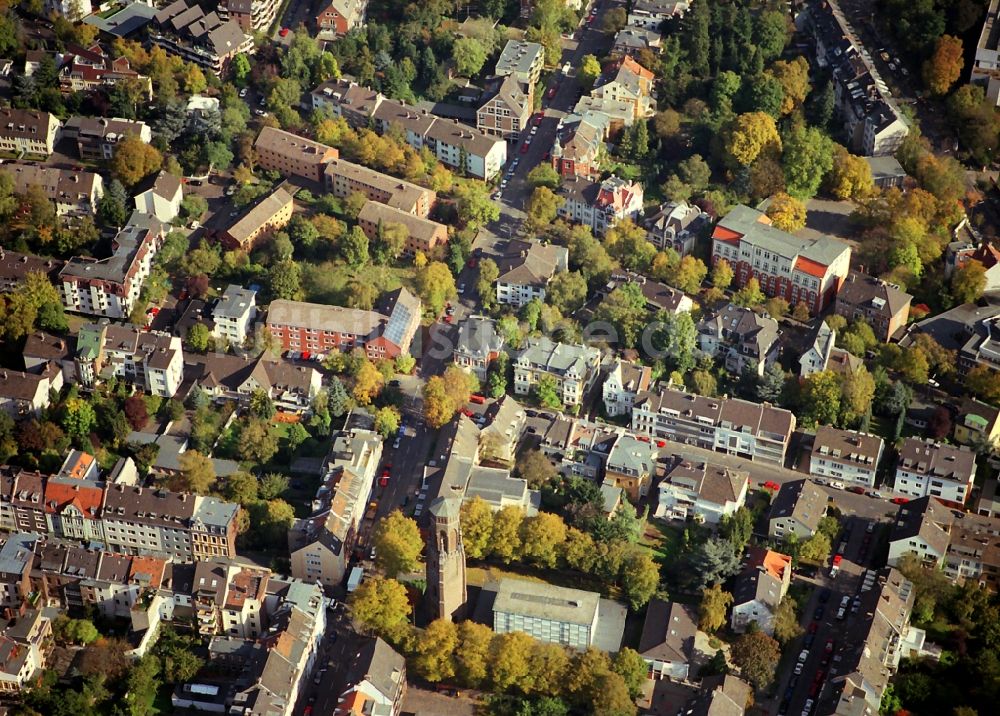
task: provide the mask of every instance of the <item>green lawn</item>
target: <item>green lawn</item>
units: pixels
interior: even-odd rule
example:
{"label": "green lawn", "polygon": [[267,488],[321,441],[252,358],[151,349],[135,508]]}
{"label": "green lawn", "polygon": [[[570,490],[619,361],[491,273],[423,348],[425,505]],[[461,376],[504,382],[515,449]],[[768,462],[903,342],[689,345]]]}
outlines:
{"label": "green lawn", "polygon": [[343,264],[334,262],[325,262],[317,265],[303,265],[302,283],[306,301],[335,305],[346,305],[348,298],[346,288],[349,281],[354,278],[364,283],[376,286],[380,293],[404,286],[412,290],[414,281],[415,269],[411,267],[367,266],[357,271]]}

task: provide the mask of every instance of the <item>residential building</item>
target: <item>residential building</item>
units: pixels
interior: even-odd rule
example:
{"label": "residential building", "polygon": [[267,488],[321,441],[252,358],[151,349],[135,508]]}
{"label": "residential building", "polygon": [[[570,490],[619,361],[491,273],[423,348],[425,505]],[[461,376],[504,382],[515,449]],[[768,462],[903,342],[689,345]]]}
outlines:
{"label": "residential building", "polygon": [[608,416],[631,415],[633,405],[636,395],[649,390],[651,383],[652,371],[650,367],[631,362],[624,361],[619,358],[615,360],[603,384],[602,388],[604,409]]}
{"label": "residential building", "polygon": [[654,74],[628,55],[606,66],[590,94],[593,98],[628,103],[635,121],[651,117],[656,112],[656,105],[653,93]]}
{"label": "residential building", "polygon": [[817,428],[813,443],[809,466],[809,474],[814,477],[854,486],[875,487],[876,472],[884,450],[884,441],[878,436],[860,432],[839,429],[824,425]]}
{"label": "residential building", "polygon": [[[38,538],[38,534],[18,532],[12,514],[3,520],[2,525],[4,529],[12,532],[0,546],[0,609],[19,608],[32,593],[30,578],[34,545]],[[9,490],[13,483],[5,479],[0,482],[4,490],[4,498],[9,496]],[[11,506],[10,502],[0,503],[8,510]]]}
{"label": "residential building", "polygon": [[248,253],[260,242],[272,236],[277,231],[288,225],[294,210],[294,201],[292,196],[284,187],[280,186],[272,192],[258,201],[255,205],[238,218],[231,226],[220,234],[219,241],[228,250],[241,250]]}
{"label": "residential building", "polygon": [[423,145],[429,147],[439,161],[452,168],[476,178],[488,181],[499,174],[507,160],[507,143],[503,138],[491,136],[451,119],[435,118],[423,138]]}
{"label": "residential building", "polygon": [[685,444],[689,444],[754,460],[782,465],[797,420],[791,412],[766,404],[758,404],[738,399],[697,396],[668,387],[657,392],[644,392],[637,395],[633,406],[631,427],[636,432]]}
{"label": "residential building", "polygon": [[191,354],[187,356],[185,368],[188,377],[215,400],[223,401],[228,400],[247,403],[254,392],[259,389],[264,390],[279,409],[294,413],[302,413],[310,410],[314,399],[321,389],[321,377],[318,371],[311,367],[297,365],[287,361],[269,358],[266,352],[255,359],[244,356],[229,355],[221,353],[210,353],[203,356]]}
{"label": "residential building", "polygon": [[103,320],[97,323],[86,324],[79,329],[75,359],[75,375],[83,386],[90,388],[110,377],[117,378],[148,394],[166,398],[173,398],[183,380],[183,350],[180,338],[160,331],[145,331],[136,326],[113,324]]}
{"label": "residential building", "polygon": [[245,567],[227,560],[217,558],[207,561],[197,562],[194,566],[194,575],[191,597],[199,635],[203,637],[221,634],[247,639],[254,639],[262,635],[263,627],[261,614],[270,570]]}
{"label": "residential building", "polygon": [[326,163],[323,169],[326,189],[338,197],[346,198],[355,193],[363,194],[371,201],[382,203],[405,213],[424,218],[428,216],[436,200],[436,193],[411,183],[344,160],[334,158]]}
{"label": "residential building", "polygon": [[255,32],[266,32],[274,24],[280,3],[276,0],[224,0],[216,7],[221,20],[233,20],[241,27],[244,32],[251,35]]}
{"label": "residential building", "polygon": [[712,314],[704,317],[697,324],[699,350],[704,354],[717,358],[731,374],[743,374],[747,369],[762,377],[766,366],[779,358],[778,338],[780,334],[778,322],[766,314],[759,314],[751,309],[740,307],[730,303]]}
{"label": "residential building", "polygon": [[630,24],[616,34],[611,53],[612,57],[619,58],[629,55],[635,55],[641,51],[646,50],[657,54],[662,45],[662,38],[657,28],[650,29],[637,25]]}
{"label": "residential building", "polygon": [[523,131],[528,131],[533,108],[531,93],[525,90],[522,84],[512,74],[487,82],[486,93],[476,115],[476,128],[487,135],[499,136],[516,143]]}
{"label": "residential building", "polygon": [[558,193],[564,200],[563,205],[558,209],[559,215],[569,221],[589,226],[596,235],[602,236],[617,222],[627,220],[637,221],[643,209],[643,189],[641,184],[612,176],[600,182],[592,181],[576,176],[564,178]]}
{"label": "residential building", "polygon": [[836,332],[830,328],[826,321],[822,319],[816,328],[808,348],[799,358],[800,369],[799,373],[800,377],[805,378],[812,374],[826,371],[835,348]]}
{"label": "residential building", "polygon": [[146,99],[152,99],[152,84],[150,78],[131,69],[129,59],[123,56],[111,59],[98,43],[86,49],[70,43],[62,57],[62,65],[59,72],[60,89],[65,92],[89,92],[109,88],[127,80],[144,86]]}
{"label": "residential building", "polygon": [[211,312],[213,324],[212,333],[213,337],[226,341],[230,344],[243,345],[250,334],[250,330],[257,315],[255,291],[230,284],[220,298],[215,302]]}
{"label": "residential building", "polygon": [[638,121],[635,112],[635,103],[630,102],[623,99],[615,99],[608,95],[597,96],[591,95],[585,95],[579,98],[573,109],[573,115],[585,117],[602,117],[598,123],[606,128],[605,140],[610,135],[616,135],[623,130],[631,127]]}
{"label": "residential building", "polygon": [[118,118],[74,116],[68,119],[63,129],[63,135],[71,139],[75,138],[78,152],[82,160],[96,162],[106,162],[112,158],[118,143],[127,137],[135,137],[147,145],[152,139],[152,130],[145,122]]}
{"label": "residential building", "polygon": [[449,239],[447,227],[439,223],[377,201],[368,200],[362,208],[358,216],[358,223],[370,240],[375,240],[384,231],[402,231],[405,236],[403,252],[408,255],[415,255],[418,251],[427,254],[439,247],[445,245]]}
{"label": "residential building", "polygon": [[312,109],[327,109],[335,115],[344,118],[348,125],[355,129],[366,128],[381,103],[386,99],[381,93],[348,80],[341,78],[326,81],[311,92]]}
{"label": "residential building", "polygon": [[957,447],[911,437],[905,439],[899,450],[894,486],[895,492],[911,498],[930,495],[957,504],[964,504],[970,495],[976,472],[976,453],[964,446]]}
{"label": "residential building", "polygon": [[562,475],[582,477],[596,483],[602,483],[606,463],[611,450],[624,430],[605,424],[559,416],[555,418],[542,436],[540,448]]}
{"label": "residential building", "polygon": [[165,171],[161,171],[157,174],[146,179],[137,186],[133,199],[136,212],[153,216],[164,224],[170,224],[179,214],[183,196],[182,182],[179,178]]}
{"label": "residential building", "polygon": [[493,608],[493,631],[498,634],[520,631],[540,641],[581,649],[593,646],[607,650],[616,650],[620,644],[621,633],[616,634],[618,643],[611,648],[594,641],[598,636],[602,602],[607,602],[597,593],[554,586],[549,584],[509,578],[502,578],[497,586]]}
{"label": "residential building", "polygon": [[604,142],[609,130],[609,123],[605,115],[587,111],[583,116],[572,115],[563,119],[563,125],[557,130],[551,153],[552,166],[563,178],[578,177],[593,180],[599,179],[601,155],[605,147]]}
{"label": "residential building", "polygon": [[457,622],[464,618],[466,612],[467,590],[465,551],[462,540],[461,515],[462,499],[457,497],[438,497],[430,505],[429,510],[433,532],[433,538],[428,546],[427,575],[427,601],[434,617]]}
{"label": "residential building", "polygon": [[964,397],[959,408],[959,414],[954,426],[954,438],[957,443],[975,448],[979,446],[995,445],[1000,437],[1000,411],[995,407],[982,402],[973,398]]}
{"label": "residential building", "polygon": [[495,67],[494,74],[501,77],[509,76],[526,88],[534,88],[538,82],[545,64],[543,46],[539,43],[514,40],[508,40],[501,53]]}
{"label": "residential building", "polygon": [[315,23],[318,31],[331,33],[337,36],[342,36],[362,25],[367,5],[367,0],[325,0],[319,9],[315,17]]}
{"label": "residential building", "polygon": [[484,414],[487,423],[481,428],[479,439],[480,443],[480,459],[493,465],[513,466],[520,437],[526,426],[526,412],[512,397],[504,395],[488,406]]}
{"label": "residential building", "polygon": [[691,312],[695,306],[693,300],[683,292],[660,282],[652,280],[641,274],[626,271],[614,270],[611,275],[607,284],[598,293],[598,299],[605,299],[617,288],[629,283],[638,284],[645,300],[645,308],[651,314],[656,314],[662,311],[674,315],[684,312]]}
{"label": "residential building", "polygon": [[558,271],[568,271],[568,250],[564,247],[527,240],[516,239],[508,242],[505,252],[496,259],[499,275],[496,281],[496,295],[498,303],[518,308],[528,303],[533,299],[544,301],[548,283]]}
{"label": "residential building", "polygon": [[346,576],[355,544],[374,483],[383,448],[381,437],[370,429],[346,427],[334,435],[330,450],[324,461],[324,475],[312,505],[313,515],[295,522],[289,532],[289,546],[292,575],[312,583],[318,582],[328,587],[338,587]]}
{"label": "residential building", "polygon": [[689,255],[694,251],[699,237],[709,224],[709,217],[697,207],[682,201],[680,202],[669,202],[661,205],[658,211],[643,222],[649,242],[662,249],[671,248],[681,256]]}
{"label": "residential building", "polygon": [[76,339],[72,336],[59,336],[42,331],[35,331],[27,336],[22,353],[25,370],[32,373],[46,372],[50,363],[61,369],[63,380],[70,383],[76,380],[74,358],[76,351]]}
{"label": "residential building", "polygon": [[775,228],[766,214],[743,205],[738,205],[717,223],[712,235],[712,265],[726,259],[734,271],[734,286],[743,287],[751,277],[757,278],[764,293],[769,296],[783,298],[793,305],[803,300],[813,315],[822,312],[834,299],[849,272],[851,249],[846,243],[825,236],[813,239],[802,239]]}
{"label": "residential building", "polygon": [[93,215],[96,211],[97,205],[104,192],[104,186],[102,176],[94,172],[69,170],[35,164],[21,164],[10,163],[2,165],[0,170],[12,178],[15,192],[22,195],[34,186],[40,188],[46,197],[54,204],[57,215]]}
{"label": "residential building", "polygon": [[339,152],[335,149],[322,144],[273,127],[263,127],[255,142],[254,147],[257,164],[264,169],[277,172],[286,177],[298,177],[322,184],[327,163],[339,157]]}
{"label": "residential building", "polygon": [[604,484],[620,488],[631,501],[638,503],[648,494],[652,481],[656,474],[656,464],[659,450],[647,440],[641,440],[628,433],[622,433],[615,441],[606,459]]}
{"label": "residential building", "polygon": [[27,274],[33,272],[41,272],[52,279],[62,267],[62,261],[15,252],[0,247],[0,293],[8,293],[16,290],[22,285]]}
{"label": "residential building", "polygon": [[0,410],[17,419],[24,417],[37,416],[50,405],[50,391],[60,391],[63,384],[63,375],[60,367],[53,363],[48,363],[39,373],[29,373],[4,369],[0,369]]}
{"label": "residential building", "polygon": [[749,704],[754,702],[754,688],[744,680],[730,674],[707,676],[702,680],[700,690],[696,695],[683,709],[684,716],[743,716],[746,712]]}
{"label": "residential building", "polygon": [[55,142],[62,124],[53,114],[29,109],[0,108],[0,151],[18,155],[23,154],[49,156],[53,153]]}
{"label": "residential building", "polygon": [[112,256],[104,259],[94,259],[87,257],[74,257],[67,262],[58,275],[64,307],[70,311],[124,320],[130,315],[139,297],[142,286],[150,273],[153,259],[161,244],[165,233],[163,223],[150,215],[134,214],[129,223],[112,240]]}
{"label": "residential building", "polygon": [[348,352],[355,347],[362,347],[371,358],[394,358],[409,351],[410,344],[420,326],[421,302],[404,287],[384,295],[376,309],[371,311],[285,300],[271,301],[265,325],[282,346],[282,350],[307,351],[314,353],[325,353],[335,349]]}
{"label": "residential building", "polygon": [[0,693],[8,693],[14,696],[21,695],[36,681],[46,667],[48,656],[52,648],[52,630],[50,620],[42,615],[40,609],[28,609],[20,613],[16,612],[0,620]]}
{"label": "residential building", "polygon": [[771,636],[774,632],[774,621],[778,606],[787,593],[790,583],[792,568],[792,558],[787,555],[757,547],[751,547],[748,551],[748,558],[743,570],[736,578],[731,615],[731,628],[740,634],[746,630],[751,622],[755,622],[761,631]]}
{"label": "residential building", "polygon": [[895,157],[890,155],[883,156],[868,156],[864,158],[869,167],[872,177],[873,184],[877,187],[883,189],[888,189],[893,187],[902,188],[907,176],[906,171]]}
{"label": "residential building", "polygon": [[[366,714],[390,716],[399,716],[407,684],[405,659],[380,638],[376,637],[367,641],[351,662],[346,681],[346,689],[341,695],[335,716],[347,716],[351,714]],[[341,712],[341,708],[349,709]]]}
{"label": "residential building", "polygon": [[149,36],[152,43],[168,52],[189,61],[214,74],[221,75],[236,54],[250,54],[253,50],[253,38],[234,20],[223,20],[215,10],[207,13],[198,5],[188,5],[187,0],[176,0],[162,8],[154,15],[149,27]]}
{"label": "residential building", "polygon": [[859,320],[871,326],[877,338],[883,342],[887,342],[907,324],[912,296],[894,285],[877,278],[855,272],[851,272],[837,293],[834,309],[836,314],[841,315],[850,322]]}
{"label": "residential building", "polygon": [[490,363],[497,358],[504,345],[504,339],[498,332],[495,320],[482,316],[471,316],[458,324],[458,334],[453,350],[453,359],[454,363],[471,372],[482,382],[486,380]]}
{"label": "residential building", "polygon": [[515,394],[526,395],[534,389],[543,376],[554,379],[560,399],[565,406],[582,404],[586,393],[593,385],[599,373],[601,359],[599,350],[587,346],[556,343],[544,336],[537,339],[528,339],[524,349],[514,362]]}
{"label": "residential building", "polygon": [[803,479],[784,483],[772,500],[770,508],[768,535],[773,538],[787,539],[790,534],[795,534],[799,540],[809,539],[817,530],[821,519],[825,516],[828,502],[826,491],[809,480]]}
{"label": "residential building", "polygon": [[631,7],[627,17],[628,25],[639,27],[658,32],[665,21],[675,17],[682,17],[689,7],[687,0],[637,0]]}
{"label": "residential building", "polygon": [[957,517],[952,509],[943,504],[939,499],[928,496],[911,500],[899,506],[889,539],[888,564],[895,567],[902,556],[909,554],[918,557],[923,563],[937,567],[943,566],[946,558],[951,540],[951,533]]}
{"label": "residential building", "polygon": [[677,459],[668,469],[660,483],[655,515],[666,519],[686,521],[690,519],[700,523],[717,524],[725,517],[730,516],[745,504],[750,482],[748,472],[708,462]]}
{"label": "residential building", "polygon": [[696,612],[689,606],[674,602],[667,602],[654,597],[648,604],[637,651],[649,665],[651,678],[685,682],[689,681],[691,663],[694,656],[698,619]]}
{"label": "residential building", "polygon": [[46,12],[54,12],[74,22],[78,22],[88,15],[94,12],[92,4],[89,0],[45,0],[43,4]]}
{"label": "residential building", "polygon": [[999,0],[992,0],[989,4],[978,41],[970,75],[970,83],[982,86],[988,99],[995,105],[1000,105],[1000,39],[998,35],[1000,8]]}
{"label": "residential building", "polygon": [[1000,290],[1000,248],[987,241],[977,243],[970,241],[955,241],[948,244],[945,253],[945,263],[944,272],[945,278],[950,279],[957,269],[966,267],[970,262],[975,261],[981,264],[984,270],[985,283],[983,287],[983,292]]}

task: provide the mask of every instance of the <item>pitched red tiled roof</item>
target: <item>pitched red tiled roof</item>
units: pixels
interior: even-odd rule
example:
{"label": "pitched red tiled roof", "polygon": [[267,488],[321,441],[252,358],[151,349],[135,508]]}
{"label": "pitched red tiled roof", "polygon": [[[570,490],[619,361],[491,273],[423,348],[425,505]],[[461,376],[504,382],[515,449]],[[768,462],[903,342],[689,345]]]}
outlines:
{"label": "pitched red tiled roof", "polygon": [[827,274],[828,267],[822,264],[807,258],[800,256],[796,259],[795,269],[816,277],[821,278]]}
{"label": "pitched red tiled roof", "polygon": [[69,505],[74,505],[88,518],[96,517],[101,507],[103,495],[103,488],[91,486],[84,482],[66,482],[50,479],[46,485],[44,503],[45,511],[50,514],[59,514]]}

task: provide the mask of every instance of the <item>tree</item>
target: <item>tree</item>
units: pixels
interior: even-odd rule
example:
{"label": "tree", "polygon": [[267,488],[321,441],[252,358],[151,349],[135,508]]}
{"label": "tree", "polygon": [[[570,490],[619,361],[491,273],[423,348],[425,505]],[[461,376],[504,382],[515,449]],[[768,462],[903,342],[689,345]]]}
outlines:
{"label": "tree", "polygon": [[478,294],[484,306],[488,308],[494,305],[496,301],[495,285],[499,275],[498,267],[494,260],[487,258],[479,262],[479,271],[476,288]]}
{"label": "tree", "polygon": [[781,644],[785,645],[802,634],[803,630],[798,621],[796,610],[796,602],[791,596],[786,594],[781,600],[775,613],[774,624],[774,636]]}
{"label": "tree", "polygon": [[648,677],[649,667],[647,663],[639,653],[632,648],[624,647],[612,658],[612,671],[622,677],[628,690],[630,698],[634,700],[639,696]]}
{"label": "tree", "polygon": [[689,312],[673,313],[663,312],[656,317],[663,327],[654,335],[654,348],[661,353],[665,364],[669,370],[685,374],[695,366],[695,351],[697,347],[697,329]]}
{"label": "tree", "polygon": [[749,308],[762,305],[767,298],[760,287],[759,281],[755,277],[751,277],[742,288],[735,293],[732,300],[735,305]]}
{"label": "tree", "polygon": [[549,303],[559,309],[563,315],[570,315],[583,306],[587,297],[587,283],[582,274],[576,271],[564,271],[556,274],[551,280],[546,288],[546,298]]}
{"label": "tree", "polygon": [[467,373],[456,365],[450,365],[441,376],[432,376],[425,385],[423,393],[425,418],[432,427],[439,428],[451,420],[461,407],[468,403],[473,389],[477,384],[475,376]]}
{"label": "tree", "polygon": [[369,575],[349,597],[348,603],[353,621],[365,632],[389,638],[400,634],[407,624],[412,610],[404,586],[395,580],[377,575]]}
{"label": "tree", "polygon": [[545,408],[556,410],[562,408],[562,401],[558,385],[554,377],[549,375],[542,375],[538,380],[534,388],[534,392],[536,399],[541,406]]}
{"label": "tree", "polygon": [[187,335],[185,338],[185,344],[188,349],[195,352],[203,353],[207,350],[211,336],[207,327],[201,323],[196,323],[188,329]]}
{"label": "tree", "polygon": [[633,548],[626,556],[621,567],[621,584],[623,592],[633,610],[640,610],[656,592],[659,585],[659,568],[649,551],[645,549]]}
{"label": "tree", "polygon": [[752,112],[737,116],[724,133],[724,146],[727,161],[735,165],[748,166],[764,153],[781,152],[781,140],[773,117],[763,112]]}
{"label": "tree", "polygon": [[289,487],[289,481],[288,477],[279,473],[268,473],[259,481],[259,498],[263,500],[268,501],[280,497]]}
{"label": "tree", "polygon": [[830,538],[826,534],[817,532],[809,538],[801,543],[799,550],[799,559],[821,564],[828,558],[832,547]]}
{"label": "tree", "polygon": [[646,230],[629,219],[618,223],[606,232],[604,240],[604,245],[608,253],[619,261],[627,269],[641,272],[650,266],[657,250],[648,240]]}
{"label": "tree", "polygon": [[463,544],[466,555],[472,559],[481,559],[489,553],[493,523],[493,511],[487,502],[477,495],[471,500],[464,501],[461,510],[461,523]]}
{"label": "tree", "polygon": [[268,272],[268,283],[273,297],[281,299],[295,300],[301,295],[301,269],[298,263],[291,260],[284,260],[273,264]]}
{"label": "tree", "polygon": [[940,96],[946,95],[955,82],[959,79],[964,65],[962,40],[951,35],[943,35],[937,38],[933,54],[923,63],[922,72],[925,85],[932,94]]}
{"label": "tree", "polygon": [[855,201],[863,199],[870,195],[874,188],[870,166],[864,158],[852,154],[840,145],[833,145],[833,164],[826,177],[827,190],[836,198],[842,200],[850,199]]}
{"label": "tree", "polygon": [[601,74],[601,67],[597,58],[593,54],[588,54],[582,58],[580,67],[577,72],[577,79],[585,91],[590,91]]}
{"label": "tree", "polygon": [[454,652],[456,675],[461,682],[475,688],[481,685],[488,676],[490,661],[490,646],[494,636],[492,630],[487,626],[468,620],[459,624],[457,630],[458,644]]}
{"label": "tree", "polygon": [[259,496],[258,490],[259,486],[257,478],[250,474],[242,471],[225,477],[225,488],[223,493],[226,498],[241,505],[247,505],[258,500]]}
{"label": "tree", "polygon": [[731,593],[723,590],[720,584],[716,584],[702,590],[702,598],[699,608],[699,629],[709,633],[714,633],[725,624],[728,607],[733,603],[733,597]]}
{"label": "tree", "polygon": [[440,314],[444,307],[445,302],[453,300],[458,296],[453,275],[447,265],[439,261],[433,261],[417,271],[415,285],[418,294],[428,311],[436,316]]}
{"label": "tree", "polygon": [[940,440],[946,437],[951,433],[952,427],[952,418],[951,413],[948,408],[939,404],[929,418],[927,426],[929,436],[936,440]]}
{"label": "tree", "polygon": [[614,338],[624,347],[631,348],[636,345],[646,322],[646,300],[639,284],[631,282],[615,288],[611,293],[598,307],[594,314],[594,321],[608,324],[614,328]]}
{"label": "tree", "polygon": [[433,682],[444,682],[454,677],[455,671],[454,653],[459,643],[458,629],[452,621],[439,618],[429,624],[420,635],[416,644],[416,655],[414,659],[414,666],[416,673],[426,680]]}
{"label": "tree", "polygon": [[491,675],[494,689],[501,692],[517,689],[529,692],[531,687],[530,664],[529,658],[534,645],[534,639],[523,632],[516,631],[496,635],[491,642],[490,649]]}
{"label": "tree", "polygon": [[478,74],[484,65],[488,56],[487,52],[481,41],[475,38],[462,37],[455,41],[452,50],[452,57],[455,62],[455,68],[459,75],[466,77],[472,77]]}
{"label": "tree", "polygon": [[541,163],[536,166],[528,173],[527,178],[528,182],[534,187],[545,186],[552,190],[557,190],[561,183],[561,177],[551,165],[547,163]]}
{"label": "tree", "polygon": [[540,232],[552,223],[558,214],[558,210],[565,203],[565,199],[554,192],[546,186],[539,186],[534,189],[528,202],[527,213],[528,226],[533,231]]}
{"label": "tree", "polygon": [[741,675],[758,689],[764,689],[772,683],[780,657],[780,647],[777,641],[759,630],[750,630],[738,638],[731,646],[731,657],[733,661],[741,670]]}
{"label": "tree", "polygon": [[149,175],[160,170],[163,160],[162,156],[156,148],[144,142],[136,135],[129,134],[115,145],[115,150],[109,165],[110,171],[125,187],[133,187]]}
{"label": "tree", "polygon": [[120,181],[113,179],[107,184],[107,188],[98,203],[97,213],[99,218],[105,225],[118,228],[124,225],[128,217],[128,196],[125,188]]}
{"label": "tree", "polygon": [[557,478],[559,473],[546,455],[540,450],[525,450],[517,460],[516,474],[527,481],[528,485],[531,489],[537,489]]}
{"label": "tree", "polygon": [[875,390],[875,380],[864,366],[860,366],[857,370],[848,372],[843,376],[841,387],[841,413],[839,423],[844,426],[854,425],[865,415],[871,405]]}
{"label": "tree", "polygon": [[784,231],[795,232],[803,228],[806,223],[806,208],[803,202],[785,193],[779,193],[772,198],[766,213],[773,223],[775,227]]}
{"label": "tree", "polygon": [[829,370],[810,374],[802,383],[801,396],[802,407],[801,418],[803,425],[807,426],[822,425],[831,425],[836,422],[840,414],[842,389],[840,378],[835,372]]}
{"label": "tree", "polygon": [[499,204],[492,200],[488,186],[484,182],[468,180],[458,183],[453,192],[456,201],[459,220],[466,225],[479,226],[497,220],[500,214]]}
{"label": "tree", "polygon": [[214,466],[210,458],[196,450],[188,450],[180,454],[178,459],[180,470],[180,475],[174,487],[180,491],[203,495],[209,494],[216,482],[216,475]]}
{"label": "tree", "polygon": [[734,546],[728,539],[716,537],[707,540],[693,550],[690,556],[691,574],[698,575],[701,588],[720,583],[737,572],[740,566],[741,555],[734,550]]}
{"label": "tree", "polygon": [[765,365],[764,374],[757,383],[756,392],[757,399],[763,402],[769,402],[773,403],[777,402],[783,393],[786,379],[785,374],[783,370],[778,362],[771,362]]}
{"label": "tree", "polygon": [[634,716],[636,712],[636,707],[625,680],[619,674],[611,672],[605,672],[598,675],[590,692],[591,713],[609,716]]}
{"label": "tree", "polygon": [[833,141],[818,128],[799,125],[785,135],[783,143],[784,148],[782,160],[786,185],[788,194],[804,201],[815,196],[824,177],[833,165]]}
{"label": "tree", "polygon": [[679,113],[672,109],[667,109],[656,114],[653,119],[654,129],[655,134],[661,139],[667,139],[674,136],[680,131],[681,121],[681,117]]}
{"label": "tree", "polygon": [[710,280],[713,286],[721,290],[726,290],[731,284],[734,277],[734,272],[729,262],[724,259],[718,259],[712,269]]}
{"label": "tree", "polygon": [[614,7],[606,11],[602,18],[601,28],[605,33],[616,34],[622,30],[627,25],[627,16],[623,7]]}
{"label": "tree", "polygon": [[556,514],[545,512],[541,512],[536,515],[523,520],[520,529],[522,556],[533,561],[539,565],[550,568],[555,566],[559,556],[561,547],[566,538],[567,528],[562,518]]}
{"label": "tree", "polygon": [[958,303],[972,303],[978,300],[982,295],[987,283],[985,266],[977,260],[969,260],[953,272],[951,279],[951,293],[954,300]]}
{"label": "tree", "polygon": [[352,392],[353,398],[361,405],[369,405],[378,397],[384,386],[385,379],[374,363],[367,359],[363,359],[355,376],[355,383]]}
{"label": "tree", "polygon": [[521,554],[521,525],[524,519],[523,511],[517,506],[509,505],[494,514],[490,542],[492,555],[497,557],[507,565]]}
{"label": "tree", "polygon": [[277,453],[279,440],[277,433],[269,423],[259,419],[250,419],[242,426],[239,439],[239,448],[241,456],[260,465],[266,464]]}
{"label": "tree", "polygon": [[401,419],[401,415],[398,409],[393,406],[386,406],[377,410],[374,417],[375,429],[384,439],[388,439],[398,431]]}
{"label": "tree", "polygon": [[788,115],[801,106],[809,93],[810,89],[808,60],[800,56],[791,61],[778,60],[769,68],[769,73],[779,82],[783,92],[783,96],[780,111],[781,115]]}
{"label": "tree", "polygon": [[84,619],[71,619],[62,627],[62,637],[68,642],[85,646],[94,642],[100,637],[100,634],[95,626],[90,620]]}
{"label": "tree", "polygon": [[412,572],[417,568],[420,554],[425,546],[416,523],[413,519],[404,516],[399,510],[395,510],[379,522],[374,537],[374,543],[376,550],[376,565],[390,578],[395,578],[398,574]]}

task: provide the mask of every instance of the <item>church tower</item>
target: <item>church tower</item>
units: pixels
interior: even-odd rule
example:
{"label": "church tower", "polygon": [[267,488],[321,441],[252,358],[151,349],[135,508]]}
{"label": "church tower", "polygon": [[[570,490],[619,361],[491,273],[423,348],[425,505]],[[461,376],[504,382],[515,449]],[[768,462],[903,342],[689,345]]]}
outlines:
{"label": "church tower", "polygon": [[461,535],[460,512],[462,502],[460,498],[439,497],[430,505],[429,512],[432,518],[433,540],[430,546],[427,564],[427,595],[431,618],[442,618],[452,621],[459,621],[465,617],[467,596],[465,554]]}

